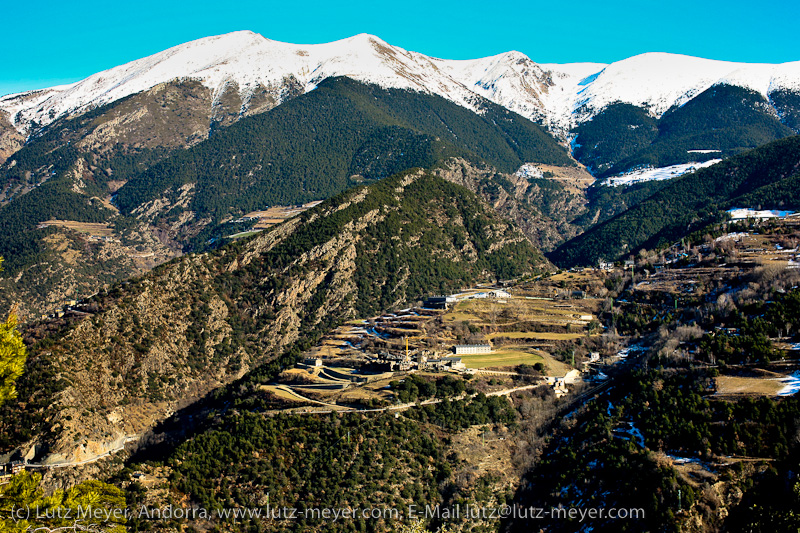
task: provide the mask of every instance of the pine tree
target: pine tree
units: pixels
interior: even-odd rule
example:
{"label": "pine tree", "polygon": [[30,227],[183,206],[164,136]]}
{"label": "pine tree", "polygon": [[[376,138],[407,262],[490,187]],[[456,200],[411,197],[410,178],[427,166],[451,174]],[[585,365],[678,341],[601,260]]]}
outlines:
{"label": "pine tree", "polygon": [[[8,316],[5,323],[0,324],[0,406],[16,397],[16,380],[22,375],[27,354],[22,338],[17,328],[17,316],[13,310]],[[0,257],[0,272],[2,269],[2,257]]]}
{"label": "pine tree", "polygon": [[116,487],[94,480],[86,481],[65,491],[58,490],[46,498],[40,486],[41,474],[24,471],[15,475],[7,484],[0,486],[0,531],[11,533],[34,531],[89,531],[107,533],[125,533],[125,500],[124,493]]}

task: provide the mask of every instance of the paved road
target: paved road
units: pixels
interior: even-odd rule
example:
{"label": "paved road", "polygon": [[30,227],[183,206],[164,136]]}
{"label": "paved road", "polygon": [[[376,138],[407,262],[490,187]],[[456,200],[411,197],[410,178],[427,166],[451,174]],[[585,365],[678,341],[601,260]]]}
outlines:
{"label": "paved road", "polygon": [[[414,407],[442,403],[443,399],[433,398],[419,402],[414,402],[373,409],[358,409],[341,406],[337,409],[303,410],[294,410],[290,409],[284,410],[269,411],[266,413],[272,415],[283,413],[312,415],[317,414],[329,414],[335,412],[358,413],[400,412]],[[138,439],[140,435],[132,435],[126,437],[122,445],[96,456],[80,461],[71,461],[45,464],[33,463],[27,463],[25,467],[49,469],[62,468],[91,464],[125,449],[125,445]],[[533,389],[545,385],[543,380],[537,383],[485,393],[486,396],[508,396],[516,392]],[[581,401],[609,386],[610,382],[605,382],[586,391],[572,400],[569,406]],[[465,399],[468,395],[462,395],[449,400]],[[477,396],[477,393],[469,396],[471,398]]]}
{"label": "paved road", "polygon": [[[271,415],[284,413],[295,414],[329,414],[333,412],[354,413],[371,413],[397,411],[403,411],[414,407],[441,403],[444,399],[433,398],[417,402],[413,402],[380,408],[366,409],[349,408],[342,406],[338,409],[333,409],[321,410],[323,409],[310,410],[306,408],[301,408],[267,411],[266,413]],[[487,396],[507,396],[515,392],[532,389],[544,385],[544,380],[535,384],[528,385],[491,392],[484,394]],[[468,395],[461,395],[448,400],[458,400],[466,398]],[[477,396],[477,393],[469,396],[471,398]]]}
{"label": "paved road", "polygon": [[[387,412],[395,411],[400,412],[418,406],[437,404],[444,400],[433,398],[427,400],[373,409],[358,409],[341,406],[337,409],[319,410],[290,410],[270,411],[269,414],[285,413],[300,414],[329,414],[333,412],[364,413]],[[26,463],[26,468],[49,469],[64,468],[91,464],[125,449],[126,444],[139,439],[140,435],[130,435],[125,438],[122,445],[101,454],[79,461],[69,461],[54,463]],[[527,390],[541,386],[543,383],[528,385],[487,393],[486,396],[507,396],[518,391]],[[467,395],[462,395],[453,399],[463,399]],[[303,398],[299,393],[298,397]]]}

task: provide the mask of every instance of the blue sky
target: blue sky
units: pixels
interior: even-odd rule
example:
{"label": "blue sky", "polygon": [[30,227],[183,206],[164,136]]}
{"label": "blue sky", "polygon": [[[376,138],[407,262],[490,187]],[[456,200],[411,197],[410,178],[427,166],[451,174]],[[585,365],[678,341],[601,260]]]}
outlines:
{"label": "blue sky", "polygon": [[412,0],[380,3],[358,0],[342,3],[311,0],[300,3],[243,0],[226,2],[154,0],[121,3],[92,0],[7,2],[3,9],[5,22],[0,36],[0,95],[76,81],[93,73],[196,38],[249,28],[271,39],[306,44],[326,42],[364,32],[374,34],[395,45],[438,57],[462,59],[491,55],[516,49],[538,62],[610,62],[648,51],[680,53],[715,59],[749,62],[783,62],[800,60],[800,32],[796,31],[800,14],[800,1],[784,0],[763,3],[735,0],[678,0],[670,2],[594,0],[548,1],[450,1]]}

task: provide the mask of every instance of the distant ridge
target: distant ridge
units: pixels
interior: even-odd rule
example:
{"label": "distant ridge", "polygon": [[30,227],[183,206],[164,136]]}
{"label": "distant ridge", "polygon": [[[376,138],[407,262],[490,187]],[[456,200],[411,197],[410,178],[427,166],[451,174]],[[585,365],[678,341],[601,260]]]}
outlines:
{"label": "distant ridge", "polygon": [[525,55],[515,51],[473,60],[450,60],[434,58],[391,45],[373,35],[362,34],[326,44],[300,45],[274,41],[247,30],[199,39],[93,75],[77,83],[0,97],[0,108],[19,131],[27,132],[62,116],[82,112],[178,78],[198,79],[217,95],[235,85],[242,96],[244,108],[255,91],[265,88],[279,100],[284,99],[287,86],[297,86],[306,93],[327,77],[345,76],[387,88],[401,88],[439,95],[473,110],[477,108],[476,94],[531,119],[535,119],[562,133],[590,118],[612,103],[621,102],[646,108],[657,117],[676,105],[680,106],[714,85],[729,84],[755,91],[769,100],[771,94],[800,91],[800,61],[781,64],[752,64],[718,61],[665,53],[647,53],[610,64],[582,63],[561,65],[536,63]]}
{"label": "distant ridge", "polygon": [[722,211],[739,206],[760,206],[764,209],[800,210],[800,135],[773,142],[694,173],[673,180],[666,186],[642,202],[565,243],[547,257],[561,267],[596,264],[599,258],[615,260],[644,248],[651,249],[674,242],[691,233],[700,230],[721,217]]}

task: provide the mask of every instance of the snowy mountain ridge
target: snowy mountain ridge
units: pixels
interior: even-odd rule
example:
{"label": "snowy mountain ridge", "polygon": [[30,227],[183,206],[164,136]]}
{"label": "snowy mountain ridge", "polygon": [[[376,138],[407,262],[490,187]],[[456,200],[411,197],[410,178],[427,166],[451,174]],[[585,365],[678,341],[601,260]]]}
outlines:
{"label": "snowy mountain ridge", "polygon": [[372,35],[363,34],[326,44],[300,45],[270,40],[248,30],[200,39],[95,74],[76,83],[1,97],[0,108],[23,134],[63,116],[76,114],[176,79],[198,79],[217,96],[235,82],[246,106],[249,94],[264,87],[280,102],[287,86],[300,86],[304,92],[312,91],[321,80],[333,76],[345,76],[387,88],[400,88],[438,95],[460,105],[480,112],[480,96],[533,120],[544,123],[563,138],[571,127],[592,117],[611,103],[622,102],[644,107],[657,117],[673,106],[683,104],[715,84],[725,83],[749,88],[767,97],[777,90],[800,92],[800,61],[781,64],[748,64],[711,60],[666,53],[647,53],[613,63],[538,64],[518,51],[472,60],[448,60],[435,58],[393,46]]}
{"label": "snowy mountain ridge", "polygon": [[[578,71],[571,65],[540,65],[545,69],[555,72],[555,85],[567,88],[567,105],[571,106],[569,120],[570,124],[583,122],[610,104],[618,101],[646,108],[655,116],[659,117],[673,106],[680,106],[714,85],[725,84],[738,86],[758,92],[767,99],[772,92],[783,89],[794,92],[800,91],[800,61],[780,64],[749,64],[712,60],[683,55],[663,53],[646,53],[604,66],[597,72],[577,81],[585,72]],[[554,110],[557,97],[544,104]],[[559,118],[566,124],[563,106]]]}

